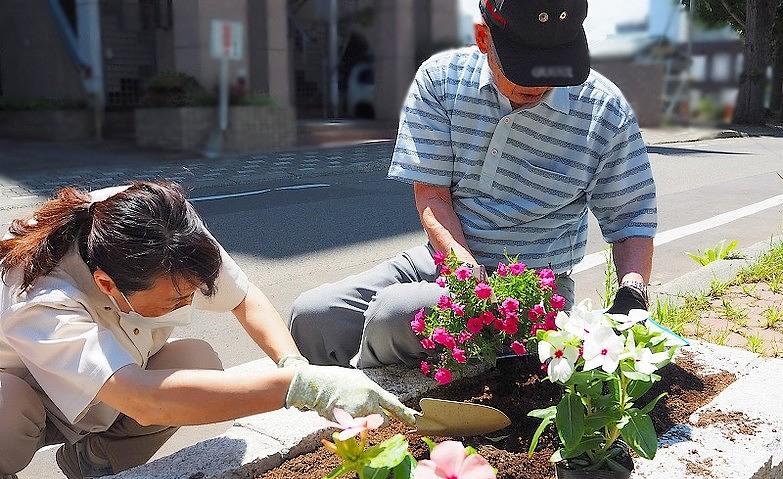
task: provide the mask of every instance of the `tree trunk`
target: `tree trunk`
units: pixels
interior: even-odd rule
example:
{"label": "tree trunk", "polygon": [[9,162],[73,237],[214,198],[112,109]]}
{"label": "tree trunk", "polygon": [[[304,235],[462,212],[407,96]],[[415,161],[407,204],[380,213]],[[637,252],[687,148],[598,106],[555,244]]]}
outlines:
{"label": "tree trunk", "polygon": [[739,94],[733,121],[739,124],[764,124],[765,116],[764,102],[765,98],[767,81],[766,74],[770,62],[771,36],[778,1],[774,0],[747,0],[747,29],[745,33],[744,60],[744,71],[741,77]]}
{"label": "tree trunk", "polygon": [[782,119],[783,117],[783,6],[777,10],[777,16],[773,32],[775,51],[773,59],[772,91],[770,109],[772,113],[779,112]]}

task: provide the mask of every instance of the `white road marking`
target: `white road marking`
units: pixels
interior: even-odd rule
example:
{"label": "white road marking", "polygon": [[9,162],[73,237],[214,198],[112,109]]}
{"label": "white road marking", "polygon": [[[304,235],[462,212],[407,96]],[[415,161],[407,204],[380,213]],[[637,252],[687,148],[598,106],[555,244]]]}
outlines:
{"label": "white road marking", "polygon": [[[779,195],[769,199],[743,207],[735,210],[720,214],[708,219],[666,231],[658,234],[654,240],[655,247],[661,245],[689,236],[724,225],[737,220],[783,204],[783,195]],[[572,275],[605,264],[606,256],[603,251],[586,255],[581,262],[573,268]]]}
{"label": "white road marking", "polygon": [[10,198],[13,200],[22,200],[35,199],[39,197],[35,195],[27,195],[25,196],[18,196]]}
{"label": "white road marking", "polygon": [[280,191],[299,190],[330,187],[332,185],[326,184],[306,184],[304,185],[296,185],[281,187],[259,190],[237,193],[230,194],[195,197],[190,199],[191,202],[201,202],[244,197],[253,196],[264,194],[274,191]]}

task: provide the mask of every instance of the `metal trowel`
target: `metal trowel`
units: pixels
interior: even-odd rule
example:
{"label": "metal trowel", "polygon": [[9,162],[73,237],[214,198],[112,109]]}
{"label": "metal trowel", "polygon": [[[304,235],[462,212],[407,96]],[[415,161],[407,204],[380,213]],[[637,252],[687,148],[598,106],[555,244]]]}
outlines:
{"label": "metal trowel", "polygon": [[508,427],[511,423],[510,419],[502,412],[492,407],[476,404],[427,398],[422,398],[420,402],[421,415],[416,417],[415,432],[420,435],[447,437],[475,436],[488,434]]}

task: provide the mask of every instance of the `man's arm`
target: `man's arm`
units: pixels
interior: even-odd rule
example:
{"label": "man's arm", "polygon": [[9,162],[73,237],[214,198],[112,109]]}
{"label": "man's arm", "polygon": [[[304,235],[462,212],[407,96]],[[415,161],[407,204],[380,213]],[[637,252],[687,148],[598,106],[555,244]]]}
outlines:
{"label": "man's arm", "polygon": [[426,232],[431,243],[435,250],[447,253],[453,249],[460,261],[476,265],[478,264],[468,247],[461,223],[454,210],[452,202],[450,187],[435,186],[424,183],[414,182],[414,195],[422,226]]}
{"label": "man's arm", "polygon": [[645,284],[649,283],[652,267],[652,262],[654,246],[652,238],[638,237],[634,237],[612,244],[612,251],[617,273],[618,282],[621,284],[626,281],[637,281]]}

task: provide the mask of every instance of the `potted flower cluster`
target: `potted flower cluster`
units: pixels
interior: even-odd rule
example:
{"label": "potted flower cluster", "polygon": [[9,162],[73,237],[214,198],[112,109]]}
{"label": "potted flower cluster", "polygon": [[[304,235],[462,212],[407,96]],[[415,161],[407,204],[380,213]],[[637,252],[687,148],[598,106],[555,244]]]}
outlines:
{"label": "potted flower cluster", "polygon": [[430,448],[430,459],[417,462],[408,449],[409,444],[405,437],[398,434],[373,447],[367,448],[368,431],[379,428],[383,423],[383,417],[377,414],[366,417],[353,418],[347,412],[336,408],[333,413],[337,422],[330,423],[331,426],[341,430],[332,434],[333,442],[323,440],[324,447],[341,458],[342,463],[323,479],[334,479],[354,473],[360,479],[496,479],[495,471],[484,458],[472,448],[465,448],[462,443],[451,441],[436,444],[427,438],[422,438]]}
{"label": "potted flower cluster", "polygon": [[570,314],[558,313],[554,329],[538,332],[538,355],[548,374],[548,379],[563,386],[563,397],[556,406],[530,412],[529,416],[540,418],[542,422],[534,435],[529,452],[532,456],[543,431],[554,422],[562,446],[550,459],[556,464],[558,478],[629,478],[633,464],[628,447],[642,458],[651,459],[656,455],[658,439],[649,414],[665,393],[641,405],[639,401],[661,377],[655,372],[670,363],[677,349],[688,343],[651,321],[648,311],[635,310],[626,315],[606,314],[604,310],[593,310],[589,300],[585,300],[574,308]]}
{"label": "potted flower cluster", "polygon": [[518,355],[524,355],[532,348],[537,332],[556,329],[555,319],[565,306],[565,299],[557,293],[555,273],[549,269],[534,270],[511,258],[507,263],[499,263],[496,271],[488,278],[476,278],[472,270],[461,263],[453,252],[448,255],[438,252],[434,259],[441,272],[435,283],[444,288],[443,294],[428,314],[424,308],[417,312],[411,323],[411,328],[421,339],[422,346],[432,353],[430,361],[421,361],[422,374],[433,377],[441,384],[449,384],[455,371],[459,371],[471,363],[495,363],[499,352],[510,351]]}

